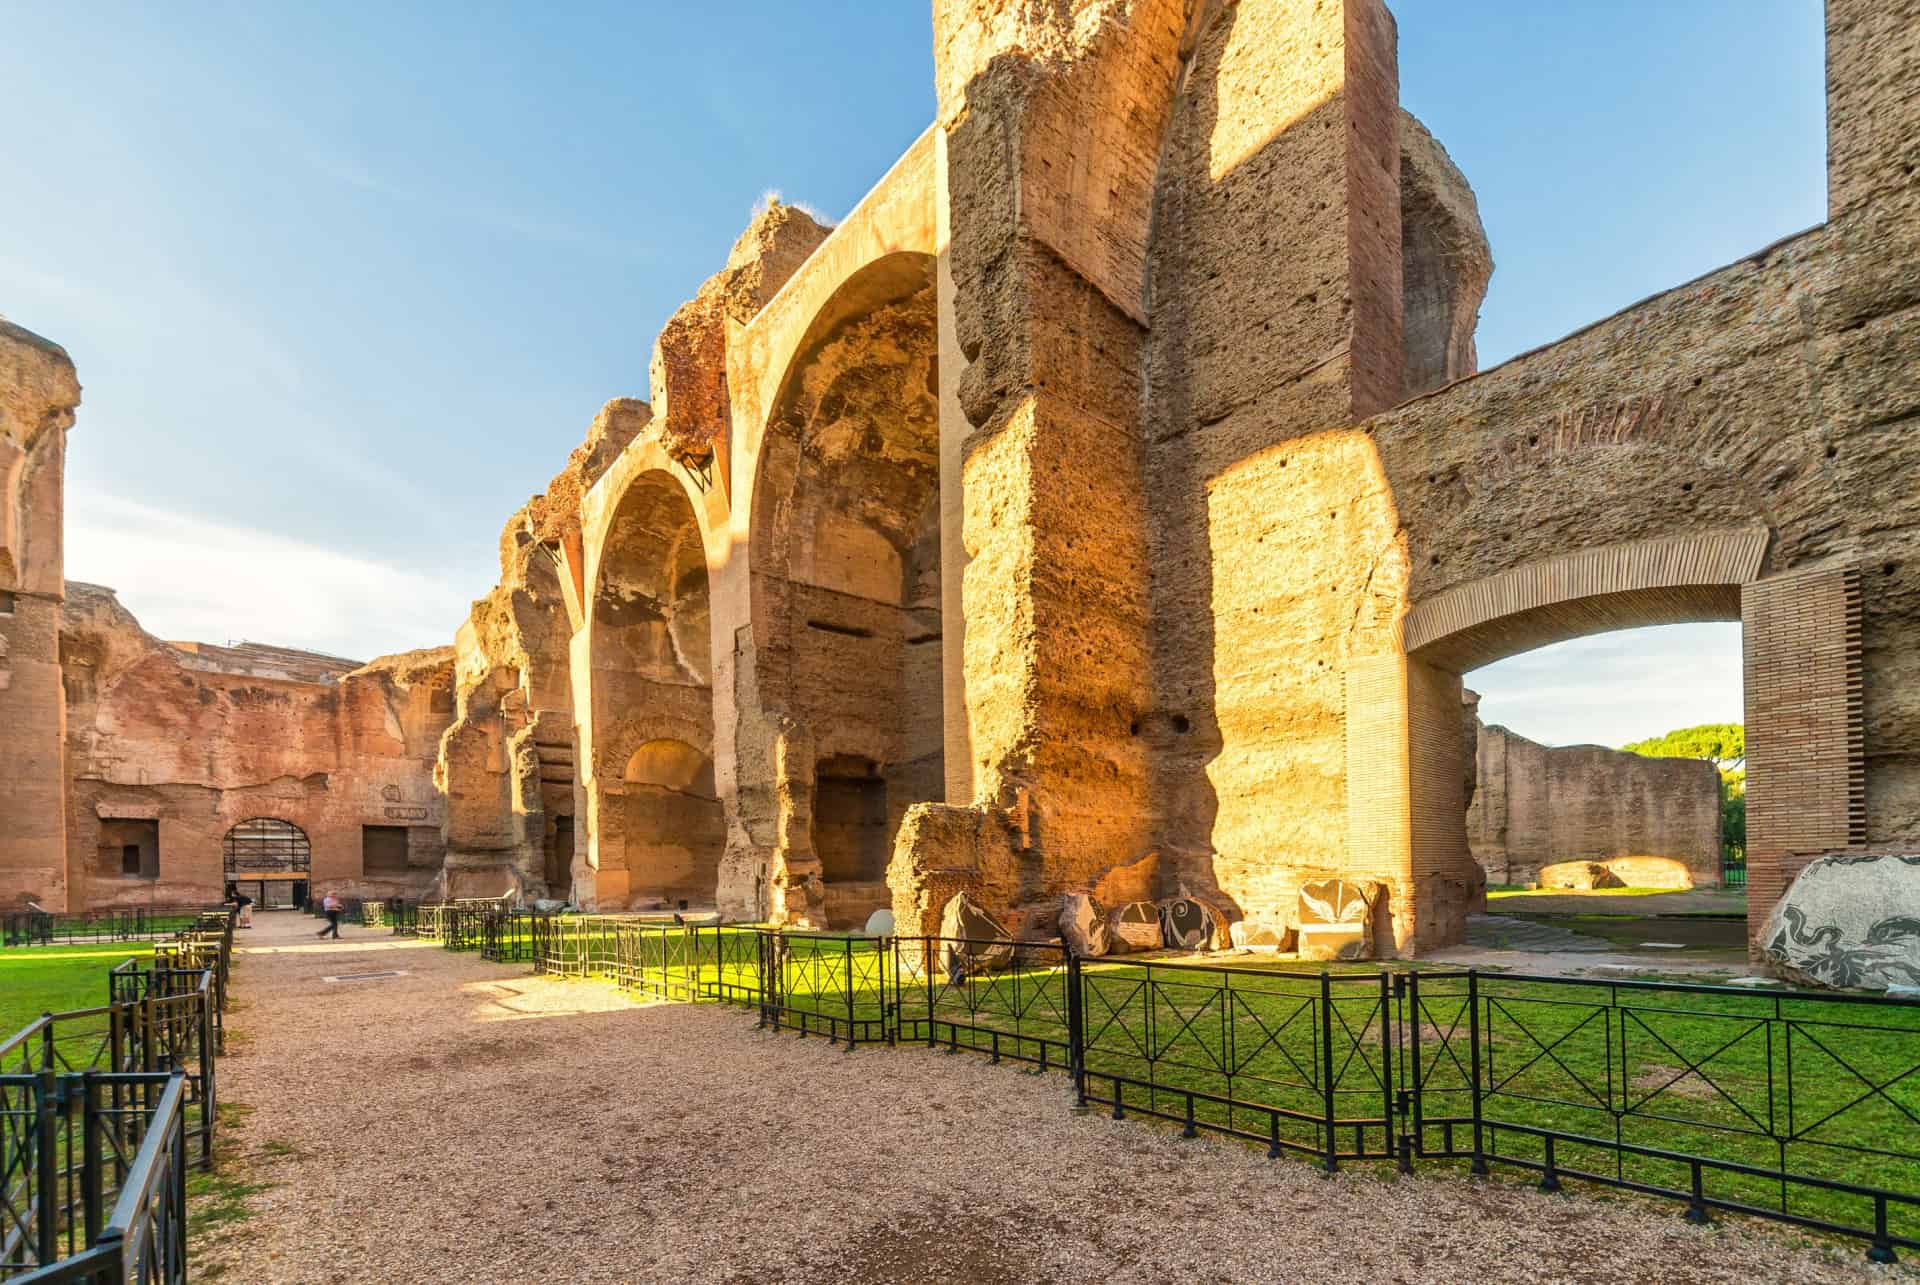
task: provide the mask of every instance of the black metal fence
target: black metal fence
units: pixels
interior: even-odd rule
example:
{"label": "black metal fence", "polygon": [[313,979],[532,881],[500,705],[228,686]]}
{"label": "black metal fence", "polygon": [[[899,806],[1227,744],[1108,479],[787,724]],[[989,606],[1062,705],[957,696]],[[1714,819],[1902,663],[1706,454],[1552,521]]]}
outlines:
{"label": "black metal fence", "polygon": [[1721,865],[1722,887],[1729,889],[1745,889],[1747,885],[1747,864],[1744,846],[1727,845],[1723,848]]}
{"label": "black metal fence", "polygon": [[225,909],[202,914],[172,941],[157,948],[151,966],[129,960],[106,973],[107,1004],[97,1008],[44,1015],[0,1043],[0,1278],[45,1281],[132,1279],[164,1281],[184,1279],[184,1167],[212,1164],[218,1108],[217,1058],[221,1048],[221,1011],[229,980],[234,913]]}
{"label": "black metal fence", "polygon": [[203,913],[222,913],[218,909],[208,912],[195,907],[172,909],[135,908],[59,914],[35,910],[8,912],[0,916],[0,944],[9,947],[24,946],[107,943],[121,941],[149,941],[171,937],[183,929],[193,926]]}
{"label": "black metal fence", "polygon": [[1333,1169],[1344,1162],[1444,1162],[1533,1174],[1548,1191],[1575,1180],[1676,1199],[1695,1220],[1720,1209],[1866,1239],[1876,1260],[1920,1245],[1920,1002],[1881,997],[1425,970],[1314,971],[1138,958],[1079,960],[1057,945],[919,937],[869,938],[591,916],[531,916],[528,931],[537,970],[564,977],[607,976],[634,993],[675,1001],[726,1001],[754,1008],[760,1026],[823,1036],[836,1045],[909,1044],[1067,1072],[1076,1105],[1246,1140]]}

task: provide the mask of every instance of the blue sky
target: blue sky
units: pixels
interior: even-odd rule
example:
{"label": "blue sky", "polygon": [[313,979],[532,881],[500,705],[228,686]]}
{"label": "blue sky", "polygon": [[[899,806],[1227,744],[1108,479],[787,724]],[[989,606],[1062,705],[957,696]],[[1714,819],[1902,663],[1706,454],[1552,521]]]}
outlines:
{"label": "blue sky", "polygon": [[[0,69],[13,126],[0,137],[0,313],[68,346],[86,389],[68,472],[69,576],[109,583],[157,634],[218,640],[245,637],[361,655],[445,642],[492,578],[500,525],[556,469],[608,396],[645,393],[649,346],[662,321],[714,270],[766,188],[838,218],[932,118],[929,4],[912,0],[574,5],[54,5],[3,0]],[[1817,0],[1600,0],[1550,5],[1508,0],[1401,0],[1402,92],[1475,183],[1498,265],[1479,334],[1483,364],[1492,364],[1821,220],[1824,207],[1823,37]],[[1621,698],[1681,659],[1709,674],[1737,668],[1737,630],[1721,628],[1634,645],[1590,639],[1473,675],[1489,716],[1541,739],[1619,741],[1700,717],[1738,717],[1738,697],[1689,680],[1670,697]]]}

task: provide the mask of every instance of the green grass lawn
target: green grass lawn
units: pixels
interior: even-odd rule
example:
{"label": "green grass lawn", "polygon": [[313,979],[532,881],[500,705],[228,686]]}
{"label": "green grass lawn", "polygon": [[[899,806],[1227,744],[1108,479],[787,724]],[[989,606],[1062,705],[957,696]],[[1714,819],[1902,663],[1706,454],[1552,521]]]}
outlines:
{"label": "green grass lawn", "polygon": [[59,1012],[103,1006],[108,1000],[108,971],[128,958],[150,959],[153,945],[143,942],[123,942],[92,945],[44,946],[0,948],[0,1042],[46,1011]]}
{"label": "green grass lawn", "polygon": [[[1654,991],[1606,981],[1536,982],[1489,974],[1479,977],[1479,1080],[1486,1123],[1537,1128],[1920,1195],[1920,1008],[1796,998],[1768,992]],[[1332,1008],[1323,1011],[1318,973],[1297,963],[1208,969],[1125,958],[1089,963],[1083,970],[1087,1061],[1097,1097],[1112,1097],[1111,1074],[1147,1084],[1122,1089],[1127,1103],[1183,1115],[1186,1091],[1282,1111],[1280,1138],[1300,1149],[1321,1148],[1329,1060],[1340,1148],[1383,1149],[1386,1112],[1386,1085],[1409,1085],[1417,1044],[1427,1147],[1445,1146],[1445,1120],[1470,1118],[1474,1052],[1464,979],[1433,972],[1422,981],[1419,1009],[1390,995],[1383,1018],[1378,965],[1335,967]],[[937,962],[931,976],[903,949],[898,973],[891,952],[834,937],[790,934],[780,984],[788,1021],[799,1013],[872,1021],[895,1007],[904,1038],[989,1051],[998,1032],[1000,1054],[1061,1065],[1068,1035],[1066,973],[1048,957],[951,985]],[[1871,1202],[1771,1179],[1708,1173],[1709,1196],[1871,1227]],[[647,965],[708,992],[722,980],[750,989],[759,976],[750,933],[705,935],[698,956],[660,952]],[[1691,1181],[1686,1165],[1563,1141],[1555,1148],[1557,1165],[1681,1191]],[[1269,1113],[1199,1099],[1195,1119],[1265,1138]],[[1488,1132],[1490,1153],[1539,1162],[1546,1144],[1513,1128]],[[1894,1234],[1920,1237],[1920,1211],[1894,1205],[1889,1214]],[[1456,1123],[1452,1145],[1465,1149],[1472,1130]],[[613,974],[611,953],[588,972]]]}

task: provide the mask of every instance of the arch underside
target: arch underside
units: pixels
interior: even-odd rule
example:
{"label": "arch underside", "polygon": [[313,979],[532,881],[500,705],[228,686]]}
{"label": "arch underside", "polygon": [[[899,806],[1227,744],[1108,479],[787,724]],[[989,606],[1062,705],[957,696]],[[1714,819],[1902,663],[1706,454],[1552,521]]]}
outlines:
{"label": "arch underside", "polygon": [[709,578],[703,542],[692,505],[676,477],[658,469],[635,477],[610,518],[591,608],[593,757],[589,788],[593,821],[590,844],[595,900],[602,908],[707,907],[715,904],[726,831],[714,784]]}
{"label": "arch underside", "polygon": [[883,878],[894,835],[909,805],[944,796],[940,582],[938,364],[931,258],[913,253],[883,257],[846,283],[816,318],[769,422],[756,482],[753,603],[763,706],[800,726],[812,748],[812,765],[791,764],[804,777],[783,784],[809,798],[807,848],[783,852],[789,878],[807,890],[806,914],[835,926],[857,926],[891,899]]}
{"label": "arch underside", "polygon": [[1404,622],[1403,637],[1409,657],[1456,675],[1544,645],[1611,630],[1668,624],[1741,619],[1741,586],[1760,576],[1770,536],[1765,527],[1746,530],[1704,533],[1597,548],[1531,563],[1444,592],[1411,608]]}

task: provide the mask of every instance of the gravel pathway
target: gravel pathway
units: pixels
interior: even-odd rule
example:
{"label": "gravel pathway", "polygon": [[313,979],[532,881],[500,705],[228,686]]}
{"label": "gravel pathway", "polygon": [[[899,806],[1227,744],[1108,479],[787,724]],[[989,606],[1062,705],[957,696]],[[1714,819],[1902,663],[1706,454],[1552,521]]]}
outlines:
{"label": "gravel pathway", "polygon": [[[1693,1229],[1670,1207],[1435,1176],[1396,1180],[1357,1169],[1328,1180],[1309,1164],[1066,1109],[1065,1080],[918,1050],[842,1052],[820,1040],[759,1033],[736,1009],[628,1004],[607,984],[554,981],[351,926],[343,943],[315,942],[308,918],[261,913],[243,942],[232,1028],[242,1032],[221,1069],[223,1095],[253,1108],[236,1141],[263,1190],[251,1199],[257,1215],[204,1263],[239,1281],[349,1281],[1080,1282],[1698,1282],[1916,1280],[1920,1274],[1866,1264],[1858,1247],[1797,1242],[1788,1231],[1747,1222]],[[323,976],[400,969],[404,977],[328,983]]]}

